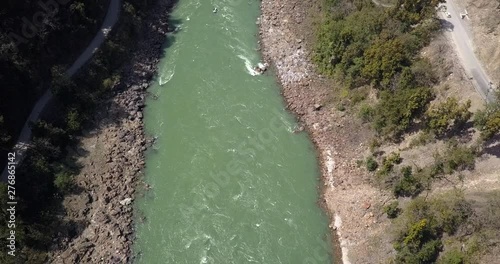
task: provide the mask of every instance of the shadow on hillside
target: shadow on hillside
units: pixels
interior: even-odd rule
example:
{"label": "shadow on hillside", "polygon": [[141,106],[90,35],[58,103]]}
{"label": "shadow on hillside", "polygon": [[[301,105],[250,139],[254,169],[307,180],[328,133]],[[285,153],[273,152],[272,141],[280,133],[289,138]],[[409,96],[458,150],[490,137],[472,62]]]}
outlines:
{"label": "shadow on hillside", "polygon": [[496,135],[491,139],[486,142],[485,141],[485,146],[483,150],[483,152],[497,157],[500,158],[500,135]]}
{"label": "shadow on hillside", "polygon": [[446,31],[450,32],[454,31],[454,25],[452,23],[445,19],[439,19],[440,24],[442,29]]}
{"label": "shadow on hillside", "polygon": [[449,131],[442,136],[438,137],[437,138],[437,139],[442,140],[456,138],[461,142],[465,143],[471,141],[475,132],[474,127],[473,121],[469,121],[457,128]]}

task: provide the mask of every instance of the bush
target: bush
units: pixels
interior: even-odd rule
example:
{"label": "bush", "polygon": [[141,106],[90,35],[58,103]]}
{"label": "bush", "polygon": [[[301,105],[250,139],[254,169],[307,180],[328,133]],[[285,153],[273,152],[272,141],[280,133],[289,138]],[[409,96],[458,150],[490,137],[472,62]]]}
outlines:
{"label": "bush", "polygon": [[456,171],[470,170],[474,169],[475,165],[476,152],[475,148],[464,146],[459,145],[457,141],[451,141],[447,143],[447,147],[443,154],[437,153],[434,154],[434,164],[430,168],[430,176],[435,177],[441,175],[451,174]]}
{"label": "bush", "polygon": [[390,164],[400,164],[402,162],[402,158],[400,157],[400,153],[398,152],[393,152],[386,158],[385,162],[389,163]]}
{"label": "bush", "polygon": [[66,120],[67,129],[68,131],[73,133],[79,131],[81,128],[83,120],[82,119],[80,115],[76,109],[72,109],[72,110],[68,112]]}
{"label": "bush", "polygon": [[374,110],[372,107],[366,104],[362,104],[364,105],[361,105],[359,111],[359,115],[360,119],[364,122],[369,122],[373,120]]}
{"label": "bush", "polygon": [[443,165],[443,173],[447,174],[451,174],[455,171],[470,170],[474,169],[475,163],[476,151],[472,148],[465,146],[459,145],[457,141],[450,141],[445,152],[444,151],[443,156],[437,155],[437,164],[442,163]]}
{"label": "bush", "polygon": [[439,239],[437,232],[429,220],[424,218],[412,224],[401,239],[396,246],[397,253],[396,258],[396,263],[432,263],[437,257],[442,247],[442,243]]}
{"label": "bush", "polygon": [[460,225],[461,226],[472,214],[471,205],[466,201],[461,193],[451,193],[453,194],[443,195],[437,199],[431,200],[431,206],[436,223],[442,231],[450,235],[454,234]]}
{"label": "bush", "polygon": [[373,125],[376,132],[383,136],[394,138],[398,138],[409,128],[413,121],[423,113],[434,96],[429,88],[416,88],[412,89],[398,90],[394,92],[383,91],[380,97],[380,101],[375,108],[374,123]]}
{"label": "bush", "polygon": [[472,114],[468,109],[470,108],[471,104],[470,100],[463,104],[459,104],[457,98],[451,97],[444,102],[435,106],[431,107],[427,112],[425,117],[428,130],[439,136],[443,135],[447,132],[461,127],[469,120]]}
{"label": "bush", "polygon": [[69,138],[67,133],[63,129],[45,121],[38,121],[32,125],[31,129],[34,137],[41,138],[45,138],[54,145],[63,148],[69,143]]}
{"label": "bush", "polygon": [[375,152],[375,150],[381,146],[381,145],[380,141],[376,138],[372,138],[372,140],[370,142],[369,149],[370,147],[370,152]]}
{"label": "bush", "polygon": [[481,131],[481,137],[485,140],[489,140],[495,135],[500,134],[500,101],[496,100],[498,101],[487,105],[486,109],[477,112],[474,118],[474,124],[477,129]]}
{"label": "bush", "polygon": [[440,264],[464,264],[465,258],[464,254],[461,252],[455,249],[454,250],[446,251],[443,256],[439,259],[437,263]]}
{"label": "bush", "polygon": [[70,193],[72,190],[74,186],[73,180],[73,176],[69,172],[65,171],[61,171],[63,172],[60,172],[55,175],[54,184],[60,193],[65,194]]}
{"label": "bush", "polygon": [[379,170],[379,175],[386,175],[390,172],[391,172],[395,164],[399,164],[402,162],[402,158],[401,158],[399,153],[393,152],[388,155],[388,156],[383,158],[382,167],[380,171]]}
{"label": "bush", "polygon": [[102,84],[103,88],[103,89],[107,90],[111,90],[111,89],[115,84],[115,80],[114,80],[111,78],[108,78],[104,79]]}
{"label": "bush", "polygon": [[442,249],[442,244],[441,240],[437,239],[424,243],[419,251],[416,256],[416,258],[419,262],[417,263],[431,263],[435,262],[436,258],[437,258],[439,253]]}
{"label": "bush", "polygon": [[359,88],[355,89],[352,89],[350,92],[348,97],[351,105],[355,105],[363,101],[367,98],[369,90],[365,88]]}
{"label": "bush", "polygon": [[365,64],[361,74],[368,79],[372,80],[372,83],[377,86],[388,87],[391,81],[397,73],[401,72],[403,65],[408,65],[412,56],[412,54],[407,50],[408,48],[403,38],[399,37],[390,40],[382,39],[378,39],[364,52],[365,60]]}
{"label": "bush", "polygon": [[419,180],[418,180],[413,176],[412,169],[411,167],[407,166],[408,167],[403,167],[401,170],[402,178],[401,176],[399,180],[395,185],[393,191],[395,196],[399,197],[404,196],[408,197],[411,196],[415,196],[419,194],[423,189],[423,187]]}
{"label": "bush", "polygon": [[341,103],[337,106],[337,110],[342,112],[346,111],[346,108],[344,104],[342,103]]}
{"label": "bush", "polygon": [[[402,228],[399,232],[397,241],[394,246],[397,252],[396,259],[396,263],[434,263],[442,247],[441,239],[444,232],[451,234],[461,226],[467,223],[467,219],[473,214],[470,208],[470,204],[464,199],[462,193],[452,193],[443,195],[429,200],[419,197],[411,201],[406,208],[402,216],[397,219],[400,223]],[[445,263],[456,263],[454,262],[442,262]],[[442,258],[439,263],[444,260]]]}
{"label": "bush", "polygon": [[399,207],[398,209],[399,203],[397,200],[390,203],[390,204],[384,207],[384,212],[387,214],[388,218],[392,219],[397,217],[401,211]]}
{"label": "bush", "polygon": [[378,167],[378,164],[372,156],[368,157],[370,158],[367,158],[366,162],[366,166],[367,170],[371,172],[375,171]]}
{"label": "bush", "polygon": [[4,147],[6,143],[10,141],[11,138],[6,128],[5,127],[4,123],[4,119],[2,115],[0,115],[0,147]]}
{"label": "bush", "polygon": [[446,166],[447,164],[445,171],[450,173],[457,170],[460,171],[468,169],[470,170],[474,169],[475,165],[475,152],[473,149],[463,146],[453,145],[449,147],[449,148],[446,154],[447,159]]}

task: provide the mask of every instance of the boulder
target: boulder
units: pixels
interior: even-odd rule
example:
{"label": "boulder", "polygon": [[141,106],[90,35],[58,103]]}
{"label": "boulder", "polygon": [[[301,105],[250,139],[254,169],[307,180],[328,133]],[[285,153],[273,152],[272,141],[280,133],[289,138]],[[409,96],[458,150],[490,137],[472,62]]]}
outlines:
{"label": "boulder", "polygon": [[132,201],[132,198],[126,198],[122,200],[119,202],[119,203],[124,206],[130,205]]}

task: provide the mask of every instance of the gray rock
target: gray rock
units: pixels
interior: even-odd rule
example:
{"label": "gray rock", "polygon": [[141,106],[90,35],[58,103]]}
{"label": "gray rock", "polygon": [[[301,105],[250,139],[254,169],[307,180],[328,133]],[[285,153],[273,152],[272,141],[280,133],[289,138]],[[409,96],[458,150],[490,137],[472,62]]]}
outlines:
{"label": "gray rock", "polygon": [[130,205],[132,202],[132,198],[126,198],[122,200],[119,202],[119,203],[124,206]]}

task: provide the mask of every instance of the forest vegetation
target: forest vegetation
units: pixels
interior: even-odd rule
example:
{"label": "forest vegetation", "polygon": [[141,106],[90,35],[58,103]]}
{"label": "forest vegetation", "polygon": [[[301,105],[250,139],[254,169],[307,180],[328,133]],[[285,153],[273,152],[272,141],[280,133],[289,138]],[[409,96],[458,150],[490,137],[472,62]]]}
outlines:
{"label": "forest vegetation", "polygon": [[[95,35],[106,13],[109,1],[63,1],[67,4],[59,4],[56,12],[49,12],[36,1],[22,1],[8,1],[0,5],[1,26],[0,30],[0,78],[4,86],[0,100],[0,151],[2,156],[7,156],[35,102],[42,93],[51,88],[56,99],[55,110],[58,114],[48,119],[32,124],[32,143],[26,154],[26,158],[16,171],[16,198],[19,205],[16,212],[16,243],[17,253],[15,258],[8,256],[6,250],[0,251],[0,263],[48,263],[48,253],[53,245],[53,241],[63,229],[70,233],[76,231],[82,223],[70,223],[63,221],[61,200],[64,196],[76,190],[72,177],[77,173],[79,168],[68,153],[69,147],[76,143],[76,138],[88,122],[92,120],[97,105],[110,97],[112,86],[119,82],[121,67],[130,57],[130,51],[134,49],[136,44],[134,40],[139,35],[145,13],[151,7],[153,0],[128,0],[123,2],[120,20],[113,30],[110,37],[88,63],[71,79],[64,76],[64,72]],[[26,18],[31,18],[42,10],[46,14],[32,35],[23,34],[23,24]],[[7,211],[0,211],[0,236],[7,237]],[[0,188],[0,203],[6,204],[7,200],[6,184],[1,183]],[[0,247],[6,248],[8,240],[1,239]]]}

